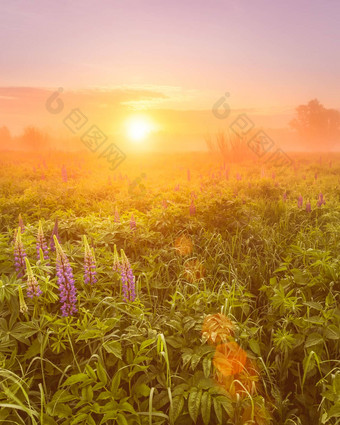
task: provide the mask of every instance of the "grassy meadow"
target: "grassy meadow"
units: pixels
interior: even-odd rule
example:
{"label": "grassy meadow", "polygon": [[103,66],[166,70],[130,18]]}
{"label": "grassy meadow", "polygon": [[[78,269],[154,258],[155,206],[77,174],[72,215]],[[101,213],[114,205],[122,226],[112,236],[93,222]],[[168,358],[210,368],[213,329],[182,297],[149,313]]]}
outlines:
{"label": "grassy meadow", "polygon": [[61,425],[87,424],[150,425],[336,424],[340,423],[340,312],[339,308],[340,252],[340,155],[295,154],[294,165],[284,171],[257,163],[230,163],[211,153],[130,155],[116,170],[110,172],[108,164],[89,153],[64,153],[34,154],[3,152],[0,163],[0,424]]}

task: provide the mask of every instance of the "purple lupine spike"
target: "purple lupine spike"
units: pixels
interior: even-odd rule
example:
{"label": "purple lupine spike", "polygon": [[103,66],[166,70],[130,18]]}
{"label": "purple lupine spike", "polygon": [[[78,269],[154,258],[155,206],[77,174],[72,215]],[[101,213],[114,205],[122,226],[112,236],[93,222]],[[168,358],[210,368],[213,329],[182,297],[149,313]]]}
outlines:
{"label": "purple lupine spike", "polygon": [[179,191],[180,187],[180,186],[178,183],[174,188],[175,191]]}
{"label": "purple lupine spike", "polygon": [[319,179],[318,178],[318,173],[316,172],[314,176],[315,180]]}
{"label": "purple lupine spike", "polygon": [[71,316],[77,312],[76,304],[77,302],[77,293],[73,276],[73,272],[68,259],[62,248],[59,243],[55,234],[53,237],[57,255],[56,264],[58,283],[60,295],[61,308],[62,316],[64,317]]}
{"label": "purple lupine spike", "polygon": [[318,207],[320,207],[324,204],[326,204],[326,202],[325,202],[323,194],[320,192],[317,204]]}
{"label": "purple lupine spike", "polygon": [[21,213],[20,213],[18,218],[19,226],[21,230],[21,234],[23,234],[25,231],[25,227],[22,217]]}
{"label": "purple lupine spike", "polygon": [[242,180],[242,176],[238,173],[236,175],[236,179],[237,181],[241,181]]}
{"label": "purple lupine spike", "polygon": [[91,250],[87,240],[86,236],[84,236],[84,244],[85,248],[84,259],[84,280],[85,284],[89,284],[93,285],[97,282],[96,273],[96,261],[94,251],[93,249]]}
{"label": "purple lupine spike", "polygon": [[132,230],[136,230],[137,227],[136,222],[134,215],[135,214],[131,214],[130,223],[130,229]]}
{"label": "purple lupine spike", "polygon": [[272,179],[275,180],[276,179],[276,175],[274,171],[272,174]]}
{"label": "purple lupine spike", "polygon": [[21,229],[22,228],[18,227],[16,234],[14,246],[14,250],[15,268],[19,278],[24,276],[26,265],[25,261],[26,253],[22,242],[21,235]]}
{"label": "purple lupine spike", "polygon": [[135,280],[132,269],[130,263],[123,250],[121,250],[121,256],[120,269],[122,285],[122,289],[124,301],[129,301],[133,302],[136,298],[135,287]]}
{"label": "purple lupine spike", "polygon": [[37,256],[38,260],[40,257],[40,248],[42,251],[44,260],[50,259],[49,258],[49,254],[47,245],[43,230],[41,221],[39,221],[39,224],[37,238],[36,246]]}
{"label": "purple lupine spike", "polygon": [[58,231],[58,217],[57,219],[56,217],[54,226],[50,240],[50,250],[54,252],[56,250],[54,241],[54,237],[55,235],[57,239],[60,244],[60,239]]}
{"label": "purple lupine spike", "polygon": [[120,218],[117,206],[115,209],[114,216],[114,221],[115,223],[119,223],[120,222]]}
{"label": "purple lupine spike", "polygon": [[26,268],[27,274],[27,296],[30,298],[39,297],[42,293],[42,292],[38,283],[37,280],[34,275],[28,259],[29,258],[25,257]]}
{"label": "purple lupine spike", "polygon": [[62,178],[63,182],[67,182],[68,180],[67,171],[65,166],[64,163],[61,169]]}
{"label": "purple lupine spike", "polygon": [[303,204],[303,198],[300,194],[298,198],[298,204],[297,202],[298,208],[302,208]]}
{"label": "purple lupine spike", "polygon": [[284,192],[283,197],[283,201],[286,202],[287,200],[287,192]]}
{"label": "purple lupine spike", "polygon": [[191,202],[191,204],[189,208],[189,212],[191,216],[195,215],[196,213],[196,207],[193,199]]}
{"label": "purple lupine spike", "polygon": [[306,204],[306,210],[307,212],[311,212],[311,204],[309,200]]}

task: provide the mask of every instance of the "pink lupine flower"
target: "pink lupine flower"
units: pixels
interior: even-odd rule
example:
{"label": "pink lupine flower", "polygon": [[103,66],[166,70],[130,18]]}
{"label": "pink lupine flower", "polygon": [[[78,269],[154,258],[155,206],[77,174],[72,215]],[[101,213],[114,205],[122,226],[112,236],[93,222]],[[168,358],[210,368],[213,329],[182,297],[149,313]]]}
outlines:
{"label": "pink lupine flower", "polygon": [[67,182],[68,180],[67,171],[65,165],[63,165],[61,169],[62,178],[63,182]]}
{"label": "pink lupine flower", "polygon": [[132,230],[136,230],[137,227],[136,222],[134,215],[135,214],[131,214],[130,223],[130,229]]}
{"label": "pink lupine flower", "polygon": [[311,212],[311,204],[309,200],[306,204],[306,210],[307,212]]}
{"label": "pink lupine flower", "polygon": [[19,219],[19,226],[21,230],[21,234],[23,234],[25,231],[25,226],[20,212],[19,216],[18,221]]}
{"label": "pink lupine flower", "polygon": [[114,222],[116,223],[120,223],[120,218],[119,214],[118,209],[119,208],[115,207],[114,218]]}
{"label": "pink lupine flower", "polygon": [[320,207],[325,204],[327,203],[325,202],[323,194],[320,192],[317,204],[318,207]]}
{"label": "pink lupine flower", "polygon": [[123,250],[121,250],[121,254],[120,269],[122,285],[122,289],[124,301],[135,301],[136,297],[135,288],[135,280],[132,269],[130,263]]}
{"label": "pink lupine flower", "polygon": [[298,200],[298,204],[297,204],[299,208],[302,208],[303,204],[303,197],[300,195],[299,194]]}
{"label": "pink lupine flower", "polygon": [[39,221],[39,224],[37,238],[36,246],[37,256],[38,260],[40,257],[40,250],[42,251],[44,260],[50,259],[49,258],[49,256],[48,249],[46,241],[43,230],[41,221]]}
{"label": "pink lupine flower", "polygon": [[187,180],[190,181],[191,180],[191,176],[190,169],[188,169],[187,172]]}
{"label": "pink lupine flower", "polygon": [[191,202],[191,204],[189,210],[190,215],[192,216],[196,214],[196,207],[193,199]]}
{"label": "pink lupine flower", "polygon": [[287,198],[287,192],[284,192],[283,197],[283,201],[286,202]]}

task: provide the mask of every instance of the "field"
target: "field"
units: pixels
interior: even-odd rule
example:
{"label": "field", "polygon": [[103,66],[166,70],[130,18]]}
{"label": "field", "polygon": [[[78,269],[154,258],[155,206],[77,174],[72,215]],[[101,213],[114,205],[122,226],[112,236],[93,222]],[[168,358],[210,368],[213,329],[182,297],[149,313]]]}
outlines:
{"label": "field", "polygon": [[121,425],[266,424],[340,424],[340,312],[339,308],[340,254],[340,156],[295,155],[293,166],[283,171],[254,163],[225,163],[217,156],[206,153],[130,156],[117,170],[110,171],[107,164],[90,154],[17,154],[5,152],[0,157],[0,424],[116,424]]}

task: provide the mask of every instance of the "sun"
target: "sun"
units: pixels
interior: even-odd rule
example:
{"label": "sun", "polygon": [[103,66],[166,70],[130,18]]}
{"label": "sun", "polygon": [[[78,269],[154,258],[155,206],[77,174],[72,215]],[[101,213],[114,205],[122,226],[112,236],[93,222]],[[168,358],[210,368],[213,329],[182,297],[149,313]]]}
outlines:
{"label": "sun", "polygon": [[148,136],[154,129],[154,125],[148,117],[142,116],[131,117],[126,123],[127,135],[129,139],[135,142],[141,142],[145,140]]}

